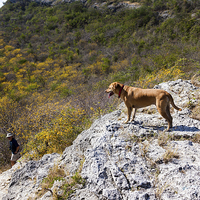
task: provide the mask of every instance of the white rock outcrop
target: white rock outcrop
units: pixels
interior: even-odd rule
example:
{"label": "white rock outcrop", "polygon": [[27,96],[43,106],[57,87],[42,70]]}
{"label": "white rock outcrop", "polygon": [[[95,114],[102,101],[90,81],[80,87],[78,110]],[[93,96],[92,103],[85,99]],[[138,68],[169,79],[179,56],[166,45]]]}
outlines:
{"label": "white rock outcrop", "polygon": [[[52,193],[48,191],[40,198],[35,195],[40,189],[40,184],[44,177],[46,177],[50,168],[55,164],[57,164],[65,169],[67,176],[73,176],[78,169],[81,175],[85,180],[85,185],[81,187],[71,194],[68,199],[75,200],[103,200],[107,199],[112,200],[152,200],[156,199],[173,200],[200,200],[200,144],[195,142],[195,137],[200,136],[200,121],[190,118],[191,111],[186,107],[191,104],[196,105],[200,103],[199,100],[200,89],[192,85],[190,81],[178,80],[160,84],[154,87],[164,89],[171,93],[177,106],[183,108],[182,112],[172,111],[173,121],[173,127],[170,132],[163,132],[168,123],[159,115],[154,106],[138,110],[134,123],[123,124],[127,116],[126,109],[123,103],[120,105],[119,109],[96,120],[89,129],[82,132],[73,143],[70,147],[67,147],[61,156],[57,154],[46,155],[39,161],[30,161],[20,166],[19,162],[11,169],[5,172],[0,175],[0,195],[3,200],[14,200],[43,199],[48,200],[53,199]],[[56,181],[53,187],[59,186],[62,182]],[[62,194],[61,190],[56,190]]]}
{"label": "white rock outcrop", "polygon": [[[123,1],[116,4],[115,2],[111,2],[107,3],[109,4],[108,6],[106,2],[100,3],[96,3],[92,4],[93,9],[94,8],[101,9],[108,7],[107,8],[113,11],[115,11],[122,8],[135,9],[140,8],[141,6],[141,4],[136,2],[132,3],[129,1]],[[36,3],[44,5],[53,6],[58,5],[62,3],[67,3],[80,2],[86,5],[91,4],[86,0],[26,0],[29,1],[36,2]],[[21,2],[21,0],[10,0],[10,3],[14,3]]]}

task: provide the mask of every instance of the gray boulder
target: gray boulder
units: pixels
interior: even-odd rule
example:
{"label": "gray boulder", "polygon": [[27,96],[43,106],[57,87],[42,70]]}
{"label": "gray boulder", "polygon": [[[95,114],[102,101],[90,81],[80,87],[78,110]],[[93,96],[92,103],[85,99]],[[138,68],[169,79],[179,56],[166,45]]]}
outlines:
{"label": "gray boulder", "polygon": [[36,192],[38,192],[39,186],[42,181],[48,174],[49,169],[53,167],[56,162],[60,159],[60,155],[58,154],[47,154],[43,156],[41,160],[37,161],[31,161],[21,164],[24,166],[20,166],[20,163],[16,164],[13,168],[4,173],[0,175],[0,180],[4,178],[4,182],[6,178],[5,174],[13,173],[10,179],[8,176],[9,184],[7,196],[2,194],[2,200],[12,200],[10,199],[23,200],[30,199],[30,197],[34,197]]}

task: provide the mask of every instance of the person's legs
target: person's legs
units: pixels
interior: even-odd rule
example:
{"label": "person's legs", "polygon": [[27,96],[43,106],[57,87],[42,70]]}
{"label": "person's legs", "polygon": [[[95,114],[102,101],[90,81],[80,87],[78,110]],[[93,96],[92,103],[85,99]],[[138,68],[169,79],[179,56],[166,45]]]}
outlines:
{"label": "person's legs", "polygon": [[16,162],[17,161],[11,161],[11,166],[13,166]]}
{"label": "person's legs", "polygon": [[13,154],[12,152],[11,159],[11,166],[13,166],[19,158],[20,156],[19,151],[17,154]]}

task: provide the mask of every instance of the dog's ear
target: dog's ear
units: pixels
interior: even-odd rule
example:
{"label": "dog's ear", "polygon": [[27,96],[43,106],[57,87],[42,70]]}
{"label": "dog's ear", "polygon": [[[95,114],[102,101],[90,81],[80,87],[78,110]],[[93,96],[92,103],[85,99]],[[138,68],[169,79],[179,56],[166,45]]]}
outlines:
{"label": "dog's ear", "polygon": [[118,89],[122,88],[121,87],[120,83],[116,82],[115,88]]}
{"label": "dog's ear", "polygon": [[113,82],[112,84],[112,88],[113,90],[117,89],[118,85],[118,82]]}

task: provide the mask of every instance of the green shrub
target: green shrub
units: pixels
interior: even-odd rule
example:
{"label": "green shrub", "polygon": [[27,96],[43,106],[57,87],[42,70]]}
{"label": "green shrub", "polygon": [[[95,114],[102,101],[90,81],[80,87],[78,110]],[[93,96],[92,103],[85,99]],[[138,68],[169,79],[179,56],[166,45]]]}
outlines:
{"label": "green shrub", "polygon": [[27,60],[26,59],[22,59],[17,63],[22,64],[23,64],[27,62]]}

